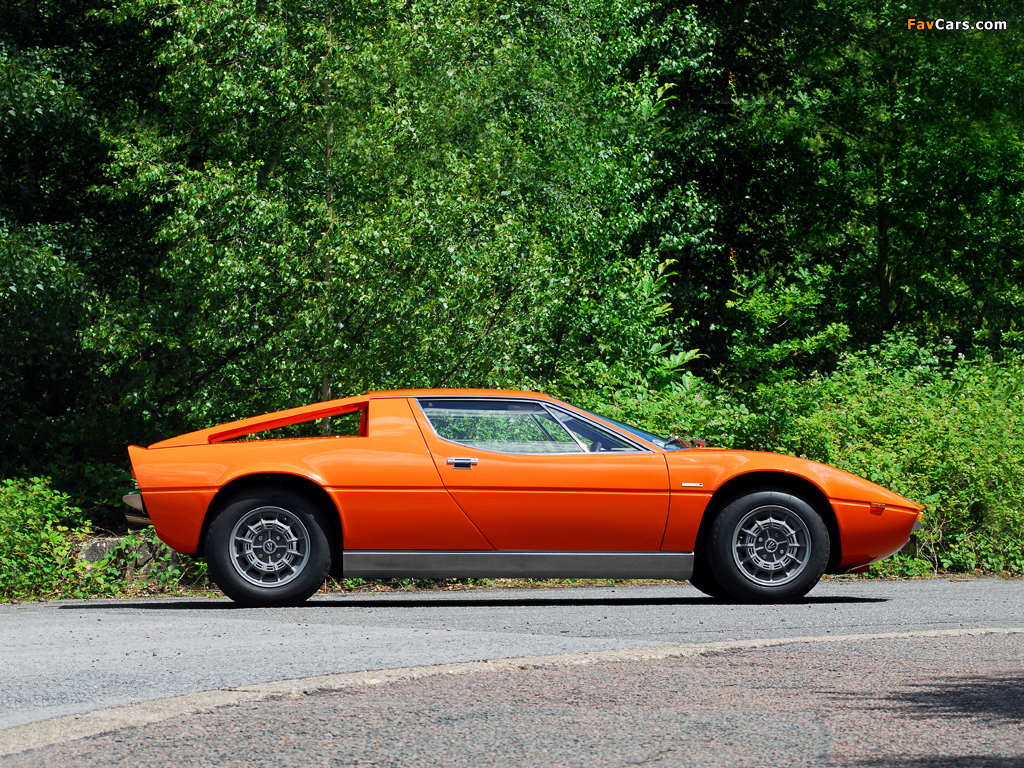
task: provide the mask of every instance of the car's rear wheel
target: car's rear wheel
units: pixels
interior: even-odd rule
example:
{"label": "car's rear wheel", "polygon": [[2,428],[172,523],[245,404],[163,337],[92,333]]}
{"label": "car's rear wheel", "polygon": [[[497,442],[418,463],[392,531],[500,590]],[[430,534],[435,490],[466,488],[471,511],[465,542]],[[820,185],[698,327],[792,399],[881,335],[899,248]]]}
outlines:
{"label": "car's rear wheel", "polygon": [[331,563],[329,542],[325,532],[328,528],[320,508],[308,498],[292,491],[269,486],[251,489],[228,500],[219,510],[210,525],[206,545],[206,553],[209,575],[225,594],[237,603],[249,607],[267,607],[293,605],[303,602],[323,584]]}
{"label": "car's rear wheel", "polygon": [[776,489],[757,489],[738,497],[726,505],[715,519],[708,537],[708,560],[713,577],[731,597],[741,601],[767,603],[799,599],[808,593],[819,580],[827,565],[830,547],[829,534],[823,520],[811,504],[792,492]]}

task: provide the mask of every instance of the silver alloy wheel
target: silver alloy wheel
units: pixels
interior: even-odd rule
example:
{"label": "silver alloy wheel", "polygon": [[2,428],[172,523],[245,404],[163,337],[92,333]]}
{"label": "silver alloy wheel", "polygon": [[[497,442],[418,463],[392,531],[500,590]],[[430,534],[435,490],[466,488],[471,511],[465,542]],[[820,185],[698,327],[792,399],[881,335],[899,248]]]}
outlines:
{"label": "silver alloy wheel", "polygon": [[259,587],[278,587],[289,583],[300,575],[309,559],[310,547],[310,535],[305,525],[296,515],[283,508],[275,506],[262,506],[245,513],[234,526],[231,533],[231,562],[237,572],[246,582]]}
{"label": "silver alloy wheel", "polygon": [[732,540],[732,550],[735,563],[744,577],[757,585],[773,587],[788,583],[798,577],[805,570],[811,555],[811,534],[803,518],[791,509],[780,505],[770,504],[755,508],[746,514],[734,529]]}

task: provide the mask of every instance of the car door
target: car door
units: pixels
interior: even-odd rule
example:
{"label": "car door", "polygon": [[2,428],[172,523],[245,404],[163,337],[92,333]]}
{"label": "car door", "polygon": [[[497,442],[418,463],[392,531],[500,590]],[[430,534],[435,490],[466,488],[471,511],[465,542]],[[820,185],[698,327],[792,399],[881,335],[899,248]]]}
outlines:
{"label": "car door", "polygon": [[542,401],[519,398],[424,397],[412,404],[444,485],[489,542],[498,550],[610,551],[658,551],[664,534],[669,500],[667,466],[663,455],[574,413]]}

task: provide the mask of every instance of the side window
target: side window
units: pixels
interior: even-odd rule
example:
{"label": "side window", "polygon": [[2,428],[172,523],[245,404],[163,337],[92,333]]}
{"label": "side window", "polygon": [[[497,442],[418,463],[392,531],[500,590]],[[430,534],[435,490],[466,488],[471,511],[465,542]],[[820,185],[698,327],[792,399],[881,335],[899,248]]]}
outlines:
{"label": "side window", "polygon": [[287,439],[320,439],[328,437],[354,437],[366,435],[366,403],[361,403],[342,413],[335,413],[326,417],[322,416],[266,428],[254,427],[254,431],[233,430],[226,435],[216,435],[210,442],[240,442]]}
{"label": "side window", "polygon": [[552,408],[560,423],[580,442],[585,446],[589,452],[637,452],[636,448],[609,431],[588,422],[582,421],[570,413],[556,408]]}
{"label": "side window", "polygon": [[444,439],[478,448],[498,452],[528,454],[561,453],[580,453],[584,450],[547,410],[535,403],[492,400],[435,400],[423,399],[418,402],[436,432]]}

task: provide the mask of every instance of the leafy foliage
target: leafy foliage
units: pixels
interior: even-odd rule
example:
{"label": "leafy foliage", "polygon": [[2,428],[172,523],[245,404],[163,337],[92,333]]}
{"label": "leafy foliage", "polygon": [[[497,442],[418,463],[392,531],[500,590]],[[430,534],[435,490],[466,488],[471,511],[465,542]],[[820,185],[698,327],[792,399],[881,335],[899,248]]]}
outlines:
{"label": "leafy foliage", "polygon": [[[405,0],[42,0],[0,3],[0,145],[0,477],[50,476],[95,525],[119,526],[116,497],[130,484],[123,448],[229,419],[376,388],[433,385],[511,386],[555,391],[596,408],[613,408],[654,429],[702,433],[718,443],[794,451],[888,480],[936,506],[928,534],[895,567],[1020,568],[1016,437],[997,438],[997,419],[1016,425],[1015,378],[1022,346],[1024,153],[1020,30],[922,33],[906,29],[903,6],[853,0],[805,5],[766,0],[742,3],[599,0],[409,2]],[[976,456],[956,440],[957,429],[980,435]],[[963,10],[940,0],[928,12],[954,18]]]}
{"label": "leafy foliage", "polygon": [[[907,29],[906,16],[926,14],[901,5],[848,1],[824,4],[698,2],[694,14],[713,33],[710,66],[677,80],[676,99],[666,110],[677,188],[693,183],[706,207],[705,228],[694,242],[666,231],[663,251],[680,259],[673,291],[678,312],[694,323],[689,339],[709,356],[697,370],[717,376],[762,381],[791,373],[828,372],[840,351],[863,350],[897,327],[934,343],[948,336],[965,355],[980,345],[997,354],[1004,344],[1019,350],[1022,295],[1021,231],[1015,222],[1024,192],[1024,145],[1019,138],[1024,106],[1016,96],[1023,78],[1020,31],[921,33]],[[935,1],[927,6],[935,18],[961,18],[962,7]]]}
{"label": "leafy foliage", "polygon": [[178,555],[159,539],[154,528],[147,527],[139,530],[130,531],[106,557],[94,566],[101,576],[111,594],[137,593],[141,591],[148,594],[165,591],[177,591],[183,588],[205,588],[209,586],[206,576],[207,570],[205,561],[193,556]]}
{"label": "leafy foliage", "polygon": [[93,590],[87,573],[75,560],[74,549],[90,531],[80,509],[69,505],[67,496],[51,489],[47,481],[39,477],[26,480],[4,480],[0,486],[0,599],[8,600],[41,595],[62,595],[84,596]]}
{"label": "leafy foliage", "polygon": [[[184,420],[215,420],[337,393],[389,386],[522,383],[594,361],[635,367],[648,361],[665,311],[652,248],[623,249],[655,203],[635,194],[649,185],[650,165],[643,160],[657,135],[656,115],[665,97],[649,72],[627,80],[622,61],[636,43],[628,9],[596,1],[484,7],[459,3],[265,4],[255,8],[236,3],[182,5],[152,23],[176,29],[157,57],[167,74],[159,95],[163,114],[119,138],[117,191],[172,205],[157,235],[168,251],[158,273],[171,289],[137,317],[111,306],[120,327],[103,330],[96,343],[137,370],[148,370],[147,395],[185,409]],[[156,13],[150,2],[122,5],[123,14]],[[153,350],[152,362],[136,358],[139,347]]]}
{"label": "leafy foliage", "polygon": [[1024,497],[1024,360],[959,359],[948,345],[929,349],[910,336],[893,336],[864,354],[848,356],[831,376],[801,381],[782,381],[747,392],[730,391],[696,378],[686,391],[667,393],[631,390],[593,393],[590,405],[614,417],[641,424],[657,432],[705,437],[709,445],[790,453],[845,469],[925,505],[925,528],[917,535],[915,551],[880,572],[917,573],[922,569],[1024,573],[1021,539]]}
{"label": "leafy foliage", "polygon": [[120,595],[144,591],[148,593],[187,586],[205,587],[206,564],[196,559],[177,555],[158,539],[153,528],[130,533],[98,563],[89,563],[79,558],[79,551],[93,532],[82,510],[69,504],[68,496],[52,489],[46,478],[33,478],[26,480],[0,480],[0,600],[17,600],[43,598],[80,598],[101,595]]}

